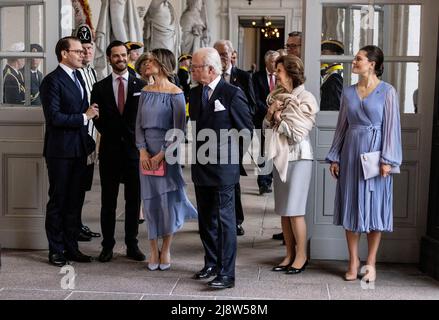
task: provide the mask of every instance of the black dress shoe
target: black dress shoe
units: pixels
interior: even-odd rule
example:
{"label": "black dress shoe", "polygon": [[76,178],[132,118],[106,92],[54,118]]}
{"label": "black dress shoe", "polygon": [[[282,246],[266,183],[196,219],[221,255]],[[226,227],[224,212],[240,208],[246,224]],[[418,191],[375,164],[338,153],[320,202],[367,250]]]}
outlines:
{"label": "black dress shoe", "polygon": [[79,250],[75,252],[66,252],[65,257],[69,260],[79,262],[92,262],[93,260],[94,259],[90,256],[86,255],[82,253]]}
{"label": "black dress shoe", "polygon": [[100,233],[92,232],[89,228],[89,227],[84,225],[81,227],[81,231],[85,234],[91,237],[101,237],[101,234]]}
{"label": "black dress shoe", "polygon": [[69,263],[65,256],[61,253],[56,253],[50,254],[49,252],[49,263],[55,266],[60,267],[61,267],[68,264]]}
{"label": "black dress shoe", "polygon": [[237,224],[237,235],[240,236],[244,235],[245,233],[245,232],[241,224]]}
{"label": "black dress shoe", "polygon": [[111,249],[107,249],[103,248],[98,258],[99,261],[102,262],[108,262],[112,259],[113,255],[113,250]]}
{"label": "black dress shoe", "polygon": [[272,188],[270,186],[262,185],[264,186],[260,186],[259,189],[259,194],[262,195],[265,193],[272,193]]}
{"label": "black dress shoe", "polygon": [[284,237],[282,231],[281,233],[275,234],[273,234],[272,239],[277,240],[284,240]]}
{"label": "black dress shoe", "polygon": [[235,284],[234,279],[228,276],[218,276],[206,284],[211,288],[218,289],[220,289],[233,288]]}
{"label": "black dress shoe", "polygon": [[205,267],[196,273],[193,277],[195,279],[206,279],[216,275],[217,274],[216,267],[209,267],[205,266]]}
{"label": "black dress shoe", "polygon": [[308,264],[308,259],[300,269],[298,269],[296,268],[291,266],[286,270],[286,274],[298,274],[304,271],[305,271],[306,267]]}
{"label": "black dress shoe", "polygon": [[128,257],[137,261],[144,261],[146,258],[146,256],[142,253],[138,247],[133,247],[135,248],[128,248],[127,251],[127,257]]}
{"label": "black dress shoe", "polygon": [[81,230],[78,237],[78,241],[91,241],[92,237]]}

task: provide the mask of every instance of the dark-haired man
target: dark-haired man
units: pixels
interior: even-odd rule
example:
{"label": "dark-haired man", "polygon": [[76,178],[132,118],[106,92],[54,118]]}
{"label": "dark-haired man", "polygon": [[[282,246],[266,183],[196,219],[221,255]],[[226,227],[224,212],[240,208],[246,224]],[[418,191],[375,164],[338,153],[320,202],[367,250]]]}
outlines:
{"label": "dark-haired man", "polygon": [[127,257],[140,261],[145,260],[145,255],[139,250],[137,237],[138,231],[138,221],[140,205],[139,152],[135,143],[135,128],[139,97],[142,89],[145,85],[143,81],[130,74],[127,68],[128,53],[126,45],[120,41],[114,41],[107,47],[106,54],[113,71],[108,77],[96,83],[93,88],[91,101],[98,104],[100,112],[100,117],[93,120],[101,136],[99,150],[99,167],[101,186],[101,225],[103,240],[99,261],[106,262],[112,260],[115,241],[114,236],[115,230],[117,201],[120,183],[124,182],[125,208],[125,243],[127,247]]}
{"label": "dark-haired man", "polygon": [[83,50],[81,43],[77,37],[65,37],[58,41],[55,51],[60,65],[44,78],[40,88],[40,93],[46,124],[43,154],[46,160],[49,182],[49,198],[46,211],[46,229],[49,245],[49,262],[54,265],[61,266],[67,264],[69,260],[80,262],[92,262],[92,257],[83,254],[78,250],[79,220],[82,204],[80,200],[83,196],[82,178],[85,172],[87,155],[95,148],[88,138],[87,121],[100,115],[96,105],[89,106],[87,96],[82,78],[77,69],[82,66]]}

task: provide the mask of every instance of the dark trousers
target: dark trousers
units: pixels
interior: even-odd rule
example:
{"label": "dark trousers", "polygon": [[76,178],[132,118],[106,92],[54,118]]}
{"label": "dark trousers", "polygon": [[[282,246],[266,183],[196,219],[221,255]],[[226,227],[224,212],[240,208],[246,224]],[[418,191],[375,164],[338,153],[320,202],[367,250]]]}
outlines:
{"label": "dark trousers", "polygon": [[47,204],[45,225],[49,246],[49,250],[50,254],[57,253],[62,253],[65,251],[73,253],[78,250],[78,243],[80,216],[84,191],[81,184],[83,175],[86,167],[86,156],[79,158],[46,158],[49,182],[49,200]]}
{"label": "dark trousers", "polygon": [[236,220],[236,224],[242,224],[244,220],[244,216],[242,204],[241,199],[241,194],[240,183],[237,183],[235,186],[234,190],[235,194],[235,206]]}
{"label": "dark trousers", "polygon": [[115,234],[116,217],[117,201],[120,183],[124,182],[125,214],[125,241],[127,248],[133,248],[137,247],[138,221],[140,206],[140,191],[139,168],[139,160],[124,159],[117,155],[110,159],[100,159],[99,164],[99,168],[101,183],[101,227],[103,239],[102,244],[103,248],[111,250],[115,244],[114,234]]}
{"label": "dark trousers", "polygon": [[213,187],[199,186],[195,185],[199,224],[200,236],[205,252],[205,266],[211,267],[216,266],[219,275],[226,276],[235,277],[235,266],[237,247],[236,222],[234,204],[235,206],[235,185]]}
{"label": "dark trousers", "polygon": [[[259,174],[257,178],[258,187],[263,187],[261,186],[269,187],[273,184],[272,183],[273,176],[271,171],[270,173],[265,175],[263,174]],[[260,140],[260,156],[262,157],[264,156],[265,144],[265,137],[263,133],[261,131]],[[259,167],[263,168],[265,166],[265,162],[264,162],[259,165]],[[258,124],[258,129],[262,129],[262,122],[259,126]]]}
{"label": "dark trousers", "polygon": [[83,225],[82,218],[82,210],[85,198],[85,195],[86,191],[90,191],[92,186],[93,179],[94,169],[95,164],[93,163],[86,166],[86,169],[83,178],[82,186],[83,184],[84,191],[83,195],[80,201],[81,203],[81,210],[79,220],[80,218],[80,227],[84,226]]}

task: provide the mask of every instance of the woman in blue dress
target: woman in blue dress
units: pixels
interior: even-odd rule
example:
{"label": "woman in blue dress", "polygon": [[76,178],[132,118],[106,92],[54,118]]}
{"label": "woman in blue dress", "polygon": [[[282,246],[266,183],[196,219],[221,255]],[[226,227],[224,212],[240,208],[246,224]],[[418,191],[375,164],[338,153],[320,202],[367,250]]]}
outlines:
{"label": "woman in blue dress", "polygon": [[[393,232],[393,212],[392,177],[390,173],[393,167],[400,167],[402,159],[401,134],[398,97],[394,87],[378,78],[383,74],[383,65],[384,57],[380,48],[370,45],[360,49],[352,63],[352,72],[359,75],[359,80],[357,84],[344,88],[341,99],[341,103],[337,126],[332,146],[326,158],[330,164],[330,173],[338,180],[337,185],[334,209],[334,224],[343,226],[345,230],[350,259],[349,266],[344,278],[348,281],[357,279],[360,262],[358,251],[358,245],[361,233],[367,233],[368,251],[366,273],[362,279],[366,281],[375,281],[376,275],[375,263],[382,232]],[[376,177],[365,180],[359,155],[371,151],[381,151],[380,162],[380,174]]]}
{"label": "woman in blue dress", "polygon": [[[182,90],[169,81],[173,78],[173,71],[175,67],[175,57],[172,52],[166,49],[154,49],[149,54],[145,67],[154,78],[154,84],[145,86],[141,93],[136,125],[136,143],[140,153],[140,165],[145,170],[157,170],[161,161],[165,161],[166,172],[164,176],[143,175],[140,169],[141,192],[144,214],[146,219],[150,246],[150,255],[148,265],[148,270],[166,270],[170,268],[171,262],[170,250],[173,234],[182,227],[186,218],[196,218],[197,214],[195,208],[188,199],[185,190],[185,183],[183,179],[180,164],[174,160],[175,153],[171,150],[183,140],[186,127],[185,98]],[[167,131],[175,128],[178,138],[170,138],[166,136]],[[158,238],[163,238],[163,243],[159,252],[158,244]]]}

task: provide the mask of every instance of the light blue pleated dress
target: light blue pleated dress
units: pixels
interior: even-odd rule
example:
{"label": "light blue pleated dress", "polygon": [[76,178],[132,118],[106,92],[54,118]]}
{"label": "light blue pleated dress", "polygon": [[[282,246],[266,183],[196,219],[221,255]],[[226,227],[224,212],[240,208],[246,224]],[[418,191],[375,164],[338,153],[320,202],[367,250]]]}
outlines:
{"label": "light blue pleated dress", "polygon": [[393,231],[393,180],[391,176],[384,178],[380,176],[368,180],[364,180],[360,159],[360,153],[372,151],[381,151],[381,162],[395,166],[400,166],[402,159],[401,133],[398,96],[394,88],[382,80],[375,89],[365,99],[360,99],[355,85],[347,87],[343,90],[337,126],[332,146],[326,158],[327,162],[339,162],[340,168],[339,178],[337,182],[334,210],[334,224],[343,226],[347,230],[355,232],[369,232],[374,231],[389,232]]}
{"label": "light blue pleated dress", "polygon": [[[139,170],[144,214],[148,231],[148,239],[155,239],[174,233],[181,228],[187,219],[197,219],[197,211],[187,197],[181,167],[179,163],[170,164],[166,162],[166,173],[165,177],[142,175]],[[138,148],[146,148],[151,155],[155,155],[161,150],[165,151],[173,142],[165,140],[166,132],[171,129],[180,129],[183,133],[186,128],[185,101],[183,92],[177,94],[156,92],[142,91],[140,98],[136,124],[136,144]]]}

